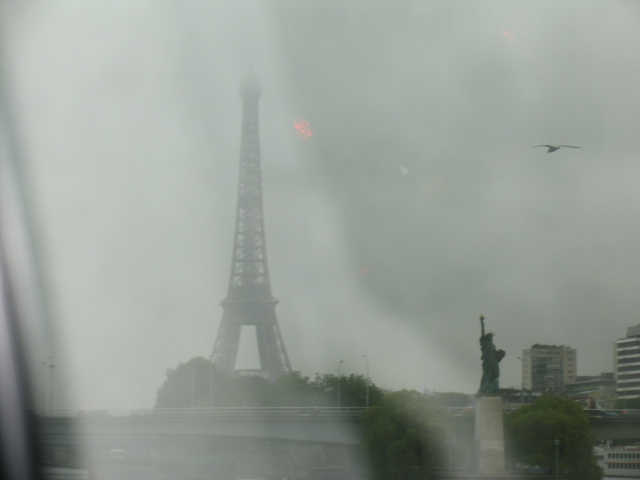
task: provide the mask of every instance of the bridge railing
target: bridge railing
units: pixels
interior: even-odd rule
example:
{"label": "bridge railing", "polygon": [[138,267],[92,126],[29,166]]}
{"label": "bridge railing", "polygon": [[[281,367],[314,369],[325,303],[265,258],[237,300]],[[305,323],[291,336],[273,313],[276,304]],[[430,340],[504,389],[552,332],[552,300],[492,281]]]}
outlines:
{"label": "bridge railing", "polygon": [[[207,408],[169,408],[121,410],[95,410],[89,411],[55,410],[51,412],[33,412],[38,417],[68,417],[97,419],[102,418],[131,418],[140,419],[144,418],[195,417],[237,418],[276,417],[358,417],[365,411],[366,407],[215,407]],[[630,409],[586,409],[585,412],[592,418],[631,418],[640,419],[640,410]],[[469,407],[451,407],[447,409],[449,413],[457,416],[472,412],[475,410]],[[504,409],[507,413],[514,410],[522,405],[505,404]]]}
{"label": "bridge railing", "polygon": [[59,410],[45,413],[34,412],[37,417],[68,417],[97,419],[102,418],[114,418],[112,417],[141,419],[166,418],[174,417],[178,418],[193,417],[207,418],[211,417],[222,418],[230,418],[283,417],[358,417],[365,411],[366,407],[214,407],[210,408],[162,408],[143,410],[104,410],[82,411]]}

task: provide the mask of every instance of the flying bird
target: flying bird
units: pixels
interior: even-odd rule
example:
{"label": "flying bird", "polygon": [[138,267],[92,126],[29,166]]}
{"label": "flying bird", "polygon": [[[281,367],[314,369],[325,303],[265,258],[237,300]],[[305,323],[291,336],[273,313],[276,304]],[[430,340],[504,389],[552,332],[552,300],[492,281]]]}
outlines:
{"label": "flying bird", "polygon": [[538,145],[531,148],[542,147],[547,147],[548,149],[547,155],[549,153],[550,153],[554,152],[559,149],[563,147],[574,148],[581,148],[581,147],[565,145]]}

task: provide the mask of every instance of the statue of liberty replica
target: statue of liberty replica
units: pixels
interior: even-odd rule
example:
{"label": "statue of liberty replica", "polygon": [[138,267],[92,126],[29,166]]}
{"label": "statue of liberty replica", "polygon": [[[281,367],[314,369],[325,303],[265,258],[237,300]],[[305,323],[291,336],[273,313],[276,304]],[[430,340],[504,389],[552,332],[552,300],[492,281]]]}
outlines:
{"label": "statue of liberty replica", "polygon": [[481,329],[480,346],[481,350],[482,374],[480,385],[479,394],[500,394],[499,383],[499,363],[505,355],[505,351],[496,349],[493,340],[494,334],[490,332],[485,333],[484,320],[484,315],[480,316]]}
{"label": "statue of liberty replica", "polygon": [[494,332],[485,332],[484,316],[480,315],[481,326],[480,347],[481,351],[482,373],[479,390],[477,396],[475,426],[475,450],[477,469],[478,473],[489,475],[504,475],[506,472],[502,399],[499,386],[499,364],[505,355],[505,351],[495,347],[493,340]]}

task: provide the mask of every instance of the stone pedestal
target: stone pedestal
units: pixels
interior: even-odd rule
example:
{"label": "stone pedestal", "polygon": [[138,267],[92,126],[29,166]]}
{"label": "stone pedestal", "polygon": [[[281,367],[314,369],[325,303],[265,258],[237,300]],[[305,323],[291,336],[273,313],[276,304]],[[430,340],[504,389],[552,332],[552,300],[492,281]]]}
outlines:
{"label": "stone pedestal", "polygon": [[502,401],[502,397],[499,393],[494,395],[488,394],[480,394],[477,400],[475,418],[475,450],[477,465],[477,472],[481,474],[504,474],[506,467]]}

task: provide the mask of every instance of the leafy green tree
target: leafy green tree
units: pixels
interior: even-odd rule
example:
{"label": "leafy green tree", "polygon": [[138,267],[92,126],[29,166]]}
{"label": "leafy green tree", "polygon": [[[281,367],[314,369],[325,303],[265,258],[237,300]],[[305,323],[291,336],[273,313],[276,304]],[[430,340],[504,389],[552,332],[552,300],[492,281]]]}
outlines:
{"label": "leafy green tree", "polygon": [[269,404],[273,406],[313,406],[315,403],[313,399],[314,395],[310,394],[311,390],[310,382],[308,377],[304,377],[298,374],[284,375],[273,382],[273,387],[270,392]]}
{"label": "leafy green tree", "polygon": [[460,415],[456,413],[450,416],[452,432],[450,439],[454,441],[452,446],[448,445],[449,451],[447,455],[448,462],[450,454],[452,458],[451,467],[458,470],[472,471],[474,464],[475,434],[475,413],[471,410]]}
{"label": "leafy green tree", "polygon": [[202,357],[195,357],[184,363],[180,363],[177,367],[166,371],[166,379],[157,392],[155,408],[175,408],[204,407],[226,403],[226,391],[228,376],[219,371],[210,361]]}
{"label": "leafy green tree", "polygon": [[193,408],[220,407],[243,407],[266,406],[269,394],[267,380],[257,376],[231,376],[221,371],[207,359],[202,357],[195,357],[184,363],[180,363],[175,369],[167,369],[166,378],[162,386],[158,389],[155,408]]}
{"label": "leafy green tree", "polygon": [[449,417],[445,410],[439,407],[416,391],[404,390],[384,395],[381,402],[366,411],[363,417],[364,436],[363,441],[363,451],[371,470],[372,477],[376,480],[405,480],[416,477],[429,478],[433,476],[434,468],[444,466],[446,457],[444,447],[444,440],[453,436]]}
{"label": "leafy green tree", "polygon": [[230,378],[225,382],[228,387],[227,395],[224,404],[218,406],[237,407],[258,407],[269,406],[269,382],[262,377],[255,375],[241,375]]}
{"label": "leafy green tree", "polygon": [[588,416],[578,403],[566,398],[547,395],[540,398],[534,403],[520,408],[504,418],[507,437],[507,445],[511,447],[510,455],[514,461],[532,465],[541,465],[553,470],[556,462],[556,448],[554,441],[559,439],[559,464],[561,472],[566,472],[571,479],[582,480],[597,480],[601,478],[602,472],[596,461],[593,453],[594,439],[590,429]]}
{"label": "leafy green tree", "polygon": [[337,397],[338,383],[340,387],[341,406],[365,406],[367,391],[369,395],[369,405],[374,405],[382,399],[382,390],[370,382],[363,375],[336,376],[329,374],[317,374],[314,380],[295,374],[284,375],[272,383],[259,376],[232,375],[222,372],[209,360],[202,357],[195,357],[171,370],[167,369],[165,382],[157,391],[156,408],[248,407],[327,406],[337,406]]}
{"label": "leafy green tree", "polygon": [[332,374],[316,374],[315,380],[311,384],[321,398],[323,398],[323,405],[330,406],[337,406],[338,398],[338,389],[340,392],[340,406],[345,407],[362,407],[366,405],[367,386],[368,384],[369,406],[379,403],[382,399],[383,393],[381,389],[370,382],[365,376],[361,375],[352,374],[348,376],[342,375],[339,377]]}

